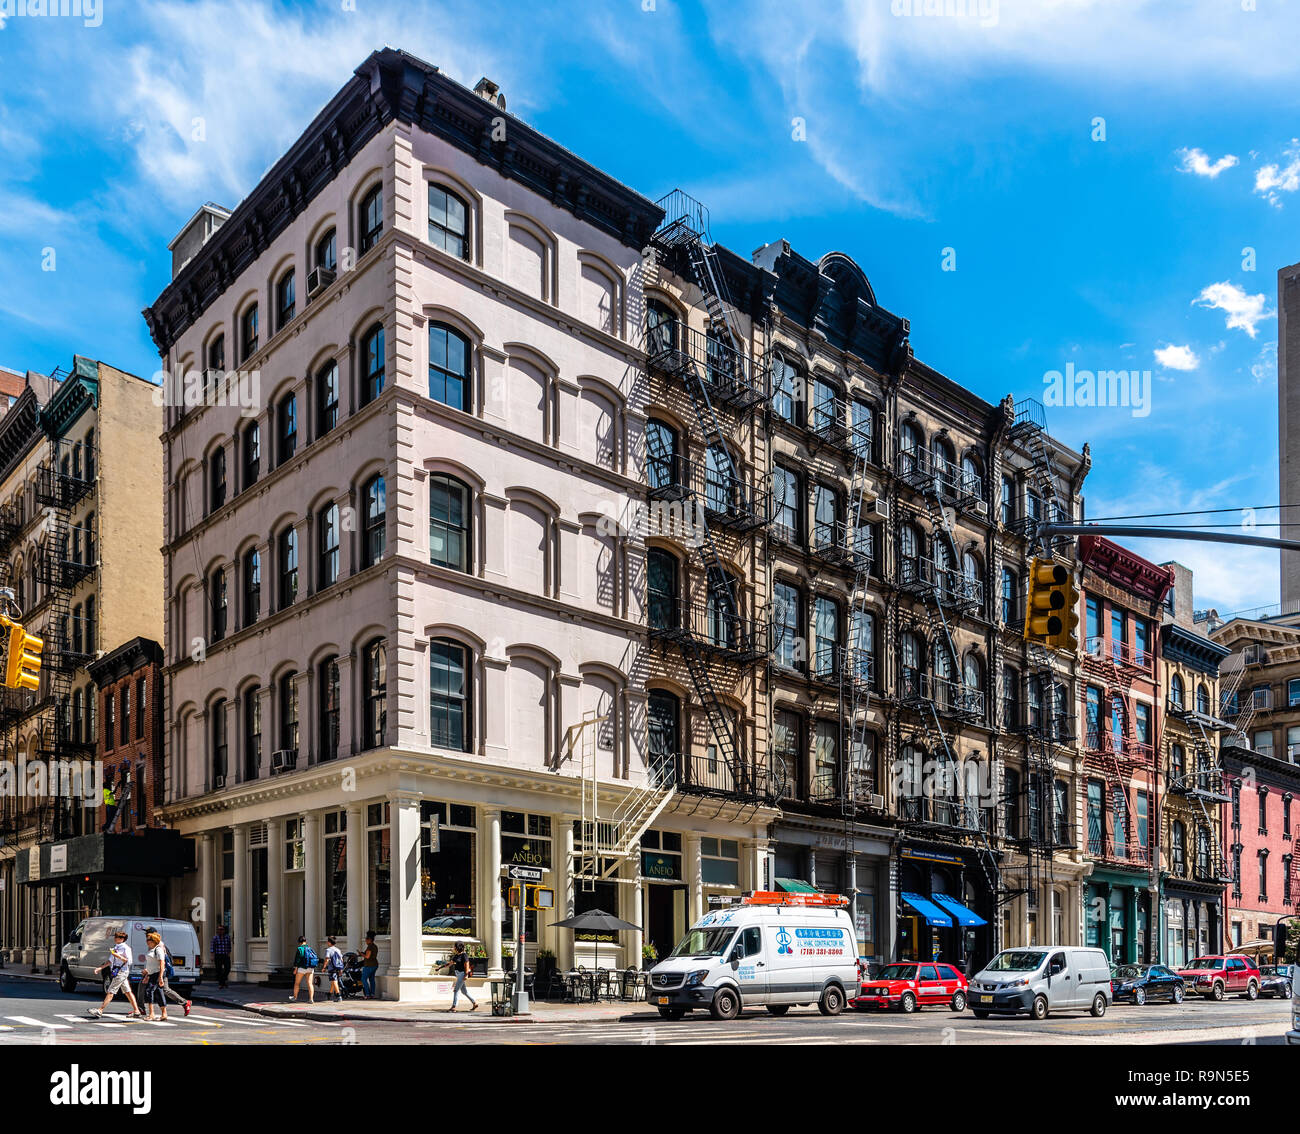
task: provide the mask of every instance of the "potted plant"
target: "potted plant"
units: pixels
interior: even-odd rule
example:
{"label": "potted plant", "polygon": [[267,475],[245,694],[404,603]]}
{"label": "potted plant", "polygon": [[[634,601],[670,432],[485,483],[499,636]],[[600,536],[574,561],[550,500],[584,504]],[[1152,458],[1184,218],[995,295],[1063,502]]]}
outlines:
{"label": "potted plant", "polygon": [[487,969],[487,951],[481,943],[475,942],[469,945],[467,950],[471,963],[473,975],[486,975]]}
{"label": "potted plant", "polygon": [[652,943],[644,943],[641,950],[643,967],[648,968],[652,967],[659,959],[657,950]]}
{"label": "potted plant", "polygon": [[549,979],[550,975],[554,972],[557,966],[555,954],[547,949],[539,949],[536,959],[535,981],[539,986]]}

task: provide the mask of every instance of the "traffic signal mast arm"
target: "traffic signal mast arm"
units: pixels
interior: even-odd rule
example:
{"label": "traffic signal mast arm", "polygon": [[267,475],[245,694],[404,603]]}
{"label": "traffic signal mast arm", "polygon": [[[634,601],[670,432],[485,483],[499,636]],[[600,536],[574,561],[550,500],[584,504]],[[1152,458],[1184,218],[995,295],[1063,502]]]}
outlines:
{"label": "traffic signal mast arm", "polygon": [[1178,539],[1211,542],[1230,543],[1293,550],[1300,550],[1300,541],[1272,537],[1239,535],[1229,533],[1193,531],[1169,527],[1120,526],[1105,524],[1074,524],[1042,523],[1037,526],[1037,534],[1045,540],[1055,536],[1100,535],[1105,536],[1124,536],[1144,538]]}

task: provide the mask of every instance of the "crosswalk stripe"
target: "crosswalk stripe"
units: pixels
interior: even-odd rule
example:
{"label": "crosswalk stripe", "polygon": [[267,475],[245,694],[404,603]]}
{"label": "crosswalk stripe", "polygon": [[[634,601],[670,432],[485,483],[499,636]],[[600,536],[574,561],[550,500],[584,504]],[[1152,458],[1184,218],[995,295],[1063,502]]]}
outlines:
{"label": "crosswalk stripe", "polygon": [[86,1017],[64,1014],[56,1014],[59,1019],[67,1020],[77,1024],[92,1024],[100,1027],[118,1029],[126,1029],[127,1025],[118,1023],[95,1019],[87,1019]]}
{"label": "crosswalk stripe", "polygon": [[40,1028],[46,1028],[66,1030],[71,1026],[67,1024],[53,1024],[29,1017],[12,1015],[7,1015],[4,1018],[29,1026]]}

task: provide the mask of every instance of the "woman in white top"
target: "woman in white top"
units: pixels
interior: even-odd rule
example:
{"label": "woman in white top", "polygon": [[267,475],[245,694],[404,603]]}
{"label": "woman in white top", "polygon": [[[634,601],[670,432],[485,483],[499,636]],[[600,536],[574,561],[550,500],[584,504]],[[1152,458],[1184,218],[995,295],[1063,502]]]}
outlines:
{"label": "woman in white top", "polygon": [[[147,1006],[146,1020],[151,1021],[157,1019],[167,1021],[167,1004],[163,992],[163,974],[166,962],[166,951],[160,935],[155,931],[146,934],[145,972],[141,988],[143,1004]],[[161,1017],[155,1017],[154,1010],[155,1002],[161,1010]]]}

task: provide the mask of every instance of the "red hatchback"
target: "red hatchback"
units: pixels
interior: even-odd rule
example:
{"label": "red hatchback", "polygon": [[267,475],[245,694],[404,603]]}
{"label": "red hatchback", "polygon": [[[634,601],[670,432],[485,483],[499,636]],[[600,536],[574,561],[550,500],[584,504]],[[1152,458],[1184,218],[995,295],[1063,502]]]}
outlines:
{"label": "red hatchback", "polygon": [[1255,962],[1244,955],[1230,954],[1198,957],[1177,972],[1184,979],[1189,991],[1217,1001],[1223,1000],[1226,994],[1244,995],[1251,1000],[1258,998],[1261,981],[1260,974]]}
{"label": "red hatchback", "polygon": [[958,1012],[966,1008],[968,997],[968,983],[963,974],[951,965],[940,963],[899,962],[885,965],[875,978],[862,978],[858,997],[849,1002],[853,1008],[899,1008],[902,1012],[911,1013],[919,1007],[931,1005],[945,1005]]}

